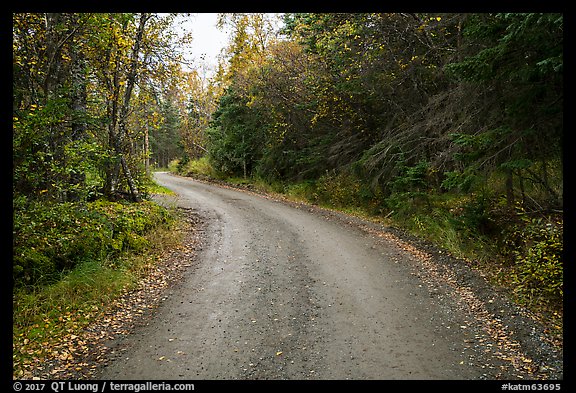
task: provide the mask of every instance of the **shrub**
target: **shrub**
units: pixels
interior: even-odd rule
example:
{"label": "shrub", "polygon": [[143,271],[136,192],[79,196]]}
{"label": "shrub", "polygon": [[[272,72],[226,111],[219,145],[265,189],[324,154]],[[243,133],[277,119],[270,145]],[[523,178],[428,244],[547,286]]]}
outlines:
{"label": "shrub", "polygon": [[174,173],[179,173],[180,161],[179,159],[175,159],[171,161],[170,161],[168,165],[168,168],[169,172]]}
{"label": "shrub", "polygon": [[337,207],[357,207],[362,205],[362,202],[366,202],[371,197],[371,193],[363,183],[353,175],[346,172],[328,172],[319,178],[315,184],[315,191],[313,194],[314,199],[320,203],[325,203]]}
{"label": "shrub", "polygon": [[427,210],[431,209],[429,197],[429,182],[428,175],[430,171],[430,167],[428,163],[424,161],[419,162],[412,166],[408,166],[402,160],[398,164],[398,173],[390,183],[390,194],[385,201],[388,208],[398,216],[406,216],[418,211],[423,207]]}
{"label": "shrub", "polygon": [[314,181],[304,181],[302,182],[286,185],[282,191],[291,197],[298,200],[305,201],[315,201],[316,186]]}
{"label": "shrub", "polygon": [[13,276],[16,286],[39,285],[56,281],[62,273],[71,270],[83,261],[103,261],[110,256],[117,255],[129,249],[138,250],[145,246],[146,242],[142,236],[151,228],[169,220],[168,212],[153,202],[145,201],[137,204],[97,201],[84,204],[67,202],[57,204],[37,202],[28,203],[25,199],[15,199],[14,210]]}
{"label": "shrub", "polygon": [[217,177],[216,173],[211,164],[208,157],[204,155],[204,157],[194,160],[192,160],[186,163],[181,172],[182,175],[186,176],[197,175],[195,176],[213,177],[211,178]]}
{"label": "shrub", "polygon": [[522,219],[515,223],[505,232],[504,252],[511,257],[513,264],[510,278],[515,287],[514,292],[523,303],[554,303],[561,304],[563,297],[563,262],[562,258],[563,244],[563,220],[540,217],[536,218],[529,218],[521,215]]}
{"label": "shrub", "polygon": [[495,221],[496,217],[493,216],[492,210],[494,206],[495,200],[489,192],[481,191],[477,193],[471,194],[469,199],[454,210],[453,223],[461,230],[478,235],[491,237],[496,235],[496,225]]}

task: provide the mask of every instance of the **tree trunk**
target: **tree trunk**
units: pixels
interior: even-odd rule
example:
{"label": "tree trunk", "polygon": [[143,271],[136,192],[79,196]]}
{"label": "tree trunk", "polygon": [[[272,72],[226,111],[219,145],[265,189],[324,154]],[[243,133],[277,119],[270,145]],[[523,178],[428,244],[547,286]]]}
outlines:
{"label": "tree trunk", "polygon": [[150,167],[149,146],[149,136],[148,127],[146,126],[145,128],[144,143],[145,163],[144,161],[146,175],[149,176],[150,172]]}
{"label": "tree trunk", "polygon": [[[106,183],[106,190],[109,195],[114,194],[114,189],[119,178],[121,168],[126,178],[129,188],[132,200],[139,202],[140,198],[137,187],[124,155],[125,139],[128,133],[127,122],[130,109],[130,102],[134,86],[136,81],[138,68],[138,58],[144,34],[145,24],[150,18],[152,14],[141,14],[139,24],[130,57],[128,72],[126,75],[126,87],[118,113],[117,123],[119,129],[116,133],[114,125],[109,128],[109,136],[110,142],[119,161],[115,162],[112,170],[108,174],[109,178]],[[114,78],[114,85],[116,85],[118,73]],[[113,104],[117,104],[118,97],[115,97]],[[112,119],[112,124],[114,124],[116,119]],[[113,109],[113,114],[117,113]]]}
{"label": "tree trunk", "polygon": [[142,13],[140,17],[139,25],[131,55],[129,72],[127,76],[127,83],[120,113],[118,136],[117,145],[120,151],[119,151],[122,168],[127,180],[132,198],[135,201],[139,201],[140,197],[130,170],[124,157],[121,150],[123,146],[124,139],[127,135],[128,132],[126,123],[128,118],[128,114],[130,107],[130,101],[134,85],[137,77],[138,63],[138,57],[144,34],[145,24],[151,16],[151,14]]}
{"label": "tree trunk", "polygon": [[506,178],[505,185],[507,200],[507,205],[510,210],[514,207],[515,200],[514,196],[513,183],[513,174],[512,170],[508,169],[506,171]]}
{"label": "tree trunk", "polygon": [[141,199],[137,188],[128,165],[124,156],[122,155],[120,159],[121,161],[122,168],[126,177],[130,191],[131,196],[133,201],[136,202],[140,202]]}

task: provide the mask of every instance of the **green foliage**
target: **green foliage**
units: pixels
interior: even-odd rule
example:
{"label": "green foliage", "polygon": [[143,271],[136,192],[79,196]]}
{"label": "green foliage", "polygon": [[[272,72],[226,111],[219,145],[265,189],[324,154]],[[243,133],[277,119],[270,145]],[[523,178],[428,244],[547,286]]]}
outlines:
{"label": "green foliage", "polygon": [[428,186],[427,180],[429,168],[429,163],[423,161],[411,166],[405,164],[401,161],[398,165],[398,173],[394,180],[391,183],[391,188],[392,192],[403,193],[419,193],[425,190]]}
{"label": "green foliage", "polygon": [[497,235],[497,227],[493,211],[495,204],[495,199],[489,191],[484,190],[470,194],[466,201],[453,210],[457,212],[452,220],[453,226],[457,229],[476,237],[493,238]]}
{"label": "green foliage", "polygon": [[50,190],[49,195],[53,197],[58,197],[55,187],[62,185],[64,179],[57,173],[62,170],[65,158],[62,153],[50,148],[48,141],[59,136],[50,131],[56,128],[66,119],[66,100],[60,99],[54,99],[47,102],[45,106],[32,105],[28,108],[16,112],[13,117],[13,151],[14,173],[13,186],[15,190],[21,190],[29,194],[36,195],[44,194]]}
{"label": "green foliage", "polygon": [[492,247],[489,239],[477,231],[475,224],[468,226],[468,220],[462,218],[463,206],[471,204],[459,196],[443,194],[430,197],[430,207],[426,209],[411,210],[411,214],[394,215],[394,222],[412,233],[429,241],[447,251],[454,256],[470,260],[482,261],[493,260],[498,251]]}
{"label": "green foliage", "polygon": [[334,171],[321,176],[315,184],[313,196],[318,203],[326,204],[332,207],[342,208],[345,207],[354,207],[365,206],[372,195],[368,189],[362,183],[362,182],[353,175],[345,172],[338,173]]}
{"label": "green foliage", "polygon": [[291,184],[286,185],[282,190],[290,197],[296,200],[301,201],[313,201],[316,203],[318,196],[316,190],[315,181],[304,181],[299,183]]}
{"label": "green foliage", "polygon": [[[58,202],[94,200],[102,194],[112,201],[128,193],[135,202],[141,199],[139,193],[144,191],[144,161],[148,160],[150,144],[154,150],[153,159],[164,164],[182,151],[178,143],[179,119],[176,86],[164,89],[163,94],[158,94],[158,86],[169,86],[167,74],[179,76],[178,54],[173,52],[174,35],[165,33],[175,16],[128,13],[15,13],[13,19],[13,126],[13,192],[33,198]],[[134,88],[137,78],[138,88]]]}
{"label": "green foliage", "polygon": [[264,135],[262,116],[249,107],[245,98],[237,95],[230,89],[227,94],[222,97],[219,108],[215,113],[211,125],[206,131],[208,152],[211,165],[218,171],[228,175],[250,175],[261,156],[262,142]]}
{"label": "green foliage", "polygon": [[502,245],[503,251],[512,261],[510,278],[515,287],[514,292],[523,303],[535,304],[544,303],[560,304],[563,300],[563,219],[555,217],[532,217],[522,214],[519,219],[505,227]]}
{"label": "green foliage", "polygon": [[[516,13],[500,14],[474,14],[467,18],[463,28],[465,39],[464,56],[461,61],[446,65],[447,72],[459,80],[482,86],[484,96],[479,96],[477,108],[485,107],[484,114],[476,119],[476,124],[464,133],[454,134],[454,143],[462,147],[457,153],[456,157],[485,170],[516,170],[516,176],[528,178],[521,171],[527,169],[531,163],[552,161],[561,154],[563,127],[561,117],[562,110],[563,60],[563,18],[562,14]],[[540,179],[530,179],[532,183],[546,182],[547,173]]]}
{"label": "green foliage", "polygon": [[168,166],[169,162],[176,157],[182,156],[183,150],[179,131],[182,121],[179,114],[178,109],[172,101],[166,100],[160,104],[160,113],[162,120],[159,126],[155,127],[151,127],[149,134],[149,139],[151,154],[151,159],[158,165],[162,167]]}
{"label": "green foliage", "polygon": [[68,352],[74,354],[75,346],[80,345],[75,338],[84,334],[86,326],[109,310],[109,306],[117,304],[117,299],[128,291],[137,287],[140,278],[154,268],[164,250],[177,247],[181,240],[180,226],[177,221],[171,221],[165,225],[157,225],[145,235],[150,244],[144,249],[108,258],[102,261],[92,259],[84,261],[68,272],[62,273],[61,279],[54,283],[35,287],[15,287],[13,298],[13,375],[17,378],[27,378],[31,369],[46,359],[54,356],[54,351],[58,351],[59,355],[63,355],[62,346]]}
{"label": "green foliage", "polygon": [[414,165],[408,165],[401,159],[397,165],[397,174],[390,183],[390,194],[386,199],[386,203],[390,210],[394,211],[396,215],[401,215],[410,214],[411,211],[418,210],[424,207],[429,208],[429,175],[430,167],[428,162],[421,161]]}
{"label": "green foliage", "polygon": [[168,168],[169,172],[177,174],[179,171],[181,167],[181,162],[184,160],[180,159],[173,159],[175,160],[171,160],[168,164]]}
{"label": "green foliage", "polygon": [[119,203],[99,201],[87,203],[75,203],[49,204],[28,200],[22,196],[14,200],[14,217],[13,276],[16,286],[34,286],[57,281],[63,272],[69,271],[79,264],[86,261],[104,261],[129,249],[134,250],[142,249],[147,243],[143,236],[149,229],[170,219],[167,212],[156,204],[147,201],[136,204]]}
{"label": "green foliage", "polygon": [[213,168],[208,156],[203,156],[203,157],[193,160],[186,159],[170,161],[169,168],[172,173],[178,174],[184,176],[211,178],[218,178],[222,176]]}
{"label": "green foliage", "polygon": [[[226,77],[227,89],[206,133],[211,167],[223,176],[234,176],[236,183],[267,182],[269,187],[300,199],[342,209],[356,207],[390,218],[399,224],[446,247],[457,254],[480,260],[496,272],[505,261],[518,261],[515,282],[526,281],[517,291],[522,296],[536,296],[539,286],[550,292],[531,275],[547,277],[557,289],[558,265],[554,255],[558,242],[541,239],[529,222],[521,222],[515,231],[508,227],[520,214],[512,209],[518,201],[529,215],[562,210],[563,174],[563,16],[559,14],[522,13],[484,14],[381,13],[325,14],[285,14],[285,39],[265,46],[249,45],[259,38],[247,26],[248,18],[236,15],[237,34],[230,47],[232,56]],[[514,254],[509,247],[495,247],[522,236]],[[538,274],[538,259],[554,261]],[[198,161],[195,172],[208,172]],[[180,172],[189,165],[181,161]]]}
{"label": "green foliage", "polygon": [[476,172],[473,167],[467,167],[463,172],[457,171],[444,172],[444,179],[441,184],[441,187],[445,190],[450,191],[469,192],[472,188],[473,184],[477,181],[478,177]]}

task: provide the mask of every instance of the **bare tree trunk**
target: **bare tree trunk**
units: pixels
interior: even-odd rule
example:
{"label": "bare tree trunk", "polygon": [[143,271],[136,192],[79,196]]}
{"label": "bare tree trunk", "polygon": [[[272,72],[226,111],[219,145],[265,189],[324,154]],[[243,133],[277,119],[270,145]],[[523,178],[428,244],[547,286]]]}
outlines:
{"label": "bare tree trunk", "polygon": [[122,155],[120,159],[121,161],[122,168],[126,177],[132,198],[134,202],[140,202],[141,199],[136,185],[130,171],[129,167],[124,156]]}
{"label": "bare tree trunk", "polygon": [[[150,19],[151,15],[145,13],[140,15],[140,20],[130,58],[129,70],[126,76],[126,86],[121,105],[118,111],[118,129],[117,133],[112,126],[109,133],[111,144],[118,159],[109,175],[111,177],[107,182],[107,191],[114,192],[115,183],[118,181],[121,168],[127,181],[132,199],[134,201],[140,201],[140,196],[134,179],[124,155],[125,139],[128,133],[127,122],[130,109],[130,102],[134,86],[136,81],[138,68],[138,57],[143,39],[145,26],[146,22]],[[115,86],[117,79],[115,74]]]}
{"label": "bare tree trunk", "polygon": [[147,177],[150,173],[150,168],[149,147],[149,131],[147,125],[145,128],[144,142],[145,162],[144,161],[145,166],[145,170]]}
{"label": "bare tree trunk", "polygon": [[[130,101],[134,85],[137,77],[138,63],[138,57],[144,34],[145,24],[150,18],[152,14],[143,13],[140,17],[139,25],[131,55],[129,72],[127,76],[127,85],[120,113],[117,147],[122,148],[124,139],[128,133],[126,123],[130,106]],[[132,198],[135,201],[139,201],[140,197],[135,183],[124,156],[120,150],[120,158],[124,174],[127,180]]]}

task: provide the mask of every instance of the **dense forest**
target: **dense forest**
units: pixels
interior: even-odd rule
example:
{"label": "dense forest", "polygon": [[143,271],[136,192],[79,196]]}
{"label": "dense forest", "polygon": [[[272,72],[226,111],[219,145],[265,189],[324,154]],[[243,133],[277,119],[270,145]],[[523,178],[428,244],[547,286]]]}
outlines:
{"label": "dense forest", "polygon": [[[190,98],[201,84],[197,73],[182,71],[183,56],[178,47],[186,38],[177,37],[172,27],[176,15],[160,16],[149,14],[13,14],[13,196],[14,218],[14,276],[17,286],[42,284],[58,278],[60,273],[71,268],[92,254],[105,255],[127,248],[120,238],[131,236],[132,226],[123,234],[120,223],[110,223],[106,217],[106,206],[114,206],[121,210],[125,203],[145,201],[149,190],[151,165],[167,165],[169,161],[182,154],[187,133],[200,125],[191,106]],[[146,227],[149,209],[156,210],[154,205],[143,203],[140,208],[146,207],[139,220],[134,218],[134,227]],[[98,223],[105,224],[102,230],[93,231]],[[106,201],[121,205],[105,205]]]}
{"label": "dense forest", "polygon": [[161,191],[151,180],[150,172],[155,165],[167,165],[169,161],[181,155],[195,128],[202,126],[196,112],[207,109],[191,103],[200,103],[198,91],[204,90],[198,72],[184,70],[183,48],[190,36],[176,34],[174,27],[178,15],[135,14],[15,13],[12,17],[13,45],[12,173],[13,177],[13,356],[15,377],[27,376],[32,369],[42,367],[44,356],[59,352],[52,347],[63,335],[74,336],[93,318],[103,311],[103,305],[136,284],[160,250],[178,240],[171,236],[176,224],[172,213],[149,200],[149,193]]}
{"label": "dense forest", "polygon": [[285,40],[275,40],[259,32],[261,20],[248,16],[234,19],[236,35],[227,75],[228,83],[206,137],[211,163],[221,172],[291,181],[316,180],[324,176],[349,175],[385,197],[395,192],[441,191],[467,191],[483,183],[501,180],[508,208],[517,202],[532,210],[562,210],[562,16],[553,14],[462,15],[372,14],[285,15]]}
{"label": "dense forest", "polygon": [[563,211],[563,15],[557,14],[512,13],[504,14],[393,14],[285,14],[281,32],[273,31],[270,19],[258,14],[224,15],[220,22],[233,32],[217,81],[222,92],[217,108],[212,114],[202,142],[208,152],[189,151],[174,169],[182,173],[253,179],[283,193],[331,207],[361,210],[373,217],[386,217],[404,228],[428,238],[479,265],[489,262],[486,268],[496,279],[511,286],[519,301],[529,304],[551,304],[561,308],[563,293],[562,245]]}
{"label": "dense forest", "polygon": [[[147,198],[154,188],[149,173],[156,168],[168,168],[183,175],[208,176],[244,183],[263,184],[270,189],[313,203],[379,218],[427,238],[492,273],[494,280],[508,285],[519,302],[561,313],[563,298],[563,15],[554,13],[338,13],[282,14],[280,24],[272,14],[220,14],[218,24],[230,32],[228,46],[222,51],[216,74],[208,79],[185,63],[186,44],[192,37],[177,34],[175,27],[182,14],[135,14],[13,13],[13,270],[15,311],[24,316],[34,302],[21,300],[43,287],[55,285],[74,270],[95,262],[104,269],[117,269],[116,256],[147,247],[146,232],[170,221],[170,215]],[[19,321],[21,330],[34,325],[34,317]]]}

